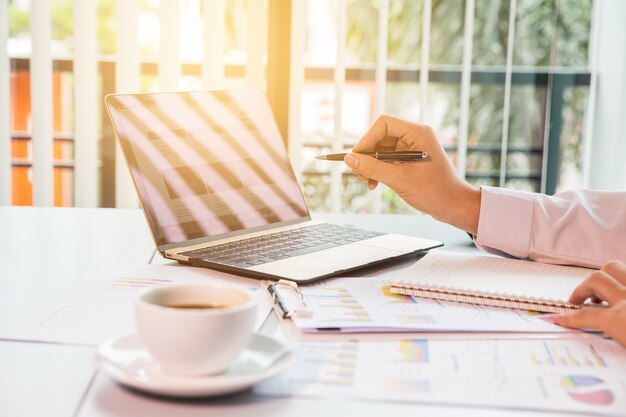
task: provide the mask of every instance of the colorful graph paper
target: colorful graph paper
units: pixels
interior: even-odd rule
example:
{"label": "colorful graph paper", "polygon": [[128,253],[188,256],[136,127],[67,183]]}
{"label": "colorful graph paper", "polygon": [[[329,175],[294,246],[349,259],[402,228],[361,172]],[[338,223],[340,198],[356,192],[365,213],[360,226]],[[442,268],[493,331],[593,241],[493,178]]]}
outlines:
{"label": "colorful graph paper", "polygon": [[428,340],[400,340],[398,347],[398,351],[401,355],[403,361],[412,362],[425,363],[429,363],[429,355]]}
{"label": "colorful graph paper", "polygon": [[169,284],[173,282],[172,280],[164,279],[147,278],[133,277],[120,277],[113,280],[112,281],[109,287],[110,289],[137,288],[150,287],[164,285]]}

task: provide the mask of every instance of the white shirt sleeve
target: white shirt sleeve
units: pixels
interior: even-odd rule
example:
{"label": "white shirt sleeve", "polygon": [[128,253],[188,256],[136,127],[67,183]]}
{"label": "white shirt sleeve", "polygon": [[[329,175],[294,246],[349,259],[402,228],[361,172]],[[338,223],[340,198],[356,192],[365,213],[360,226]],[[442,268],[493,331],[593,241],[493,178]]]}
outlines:
{"label": "white shirt sleeve", "polygon": [[584,267],[599,268],[610,260],[626,261],[626,192],[585,190],[564,192],[551,196],[492,187],[482,187],[481,208],[477,235],[475,239],[476,244],[485,251],[547,263],[575,265]]}

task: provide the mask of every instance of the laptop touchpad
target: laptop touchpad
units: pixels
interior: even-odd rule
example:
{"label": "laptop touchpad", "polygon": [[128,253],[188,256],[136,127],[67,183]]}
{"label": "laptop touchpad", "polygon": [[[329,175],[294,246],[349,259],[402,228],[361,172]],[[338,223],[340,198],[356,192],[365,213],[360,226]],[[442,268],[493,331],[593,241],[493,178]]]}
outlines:
{"label": "laptop touchpad", "polygon": [[400,255],[402,253],[394,250],[371,246],[358,243],[354,243],[345,245],[304,255],[307,259],[318,260],[333,265],[339,270],[348,268],[352,268],[359,265],[364,265],[384,259]]}

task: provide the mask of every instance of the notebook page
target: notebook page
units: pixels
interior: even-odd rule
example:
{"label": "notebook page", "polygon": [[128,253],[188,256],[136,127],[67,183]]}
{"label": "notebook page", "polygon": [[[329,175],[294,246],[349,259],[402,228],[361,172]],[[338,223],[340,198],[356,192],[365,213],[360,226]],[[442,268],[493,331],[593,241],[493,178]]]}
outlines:
{"label": "notebook page", "polygon": [[496,293],[522,299],[538,298],[562,301],[567,301],[573,290],[593,271],[583,268],[554,265],[482,255],[471,255],[437,250],[430,252],[412,266],[400,272],[393,280],[395,285],[410,287],[435,287],[455,292],[473,291],[483,293]]}

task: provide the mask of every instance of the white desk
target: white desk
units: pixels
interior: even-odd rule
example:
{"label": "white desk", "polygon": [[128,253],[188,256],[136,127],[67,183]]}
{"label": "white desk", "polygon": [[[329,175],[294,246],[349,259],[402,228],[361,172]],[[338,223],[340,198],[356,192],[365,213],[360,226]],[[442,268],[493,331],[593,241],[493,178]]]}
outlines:
{"label": "white desk", "polygon": [[[36,343],[0,341],[0,416],[77,416],[81,417],[112,416],[256,416],[378,416],[382,415],[405,416],[537,416],[531,413],[485,409],[329,399],[316,399],[293,397],[268,399],[247,392],[223,398],[180,401],[151,397],[127,390],[94,371],[90,359],[94,348]],[[0,207],[0,326],[7,325],[68,285],[78,272],[88,270],[102,263],[146,264],[154,248],[140,210],[31,208],[21,207]],[[349,223],[381,230],[408,234],[445,241],[449,250],[476,251],[466,234],[425,216],[347,215],[316,215],[316,219]],[[265,327],[270,329],[275,323],[268,322]]]}
{"label": "white desk", "polygon": [[147,264],[154,246],[141,210],[10,207],[0,207],[0,317],[0,328],[41,303],[44,299],[62,290],[82,271],[91,270],[91,265],[106,264]]}

